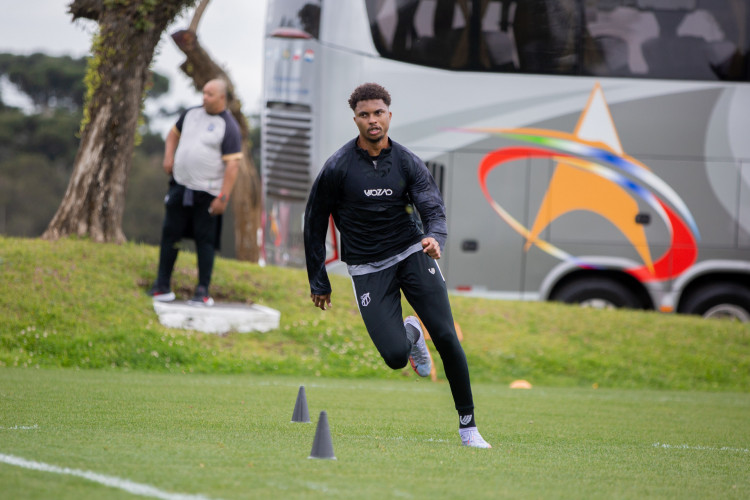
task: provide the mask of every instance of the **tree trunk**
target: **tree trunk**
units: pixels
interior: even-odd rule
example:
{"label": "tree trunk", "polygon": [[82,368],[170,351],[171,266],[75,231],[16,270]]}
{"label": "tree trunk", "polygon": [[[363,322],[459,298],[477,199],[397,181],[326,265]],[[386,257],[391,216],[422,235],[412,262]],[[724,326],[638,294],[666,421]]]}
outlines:
{"label": "tree trunk", "polygon": [[[200,90],[210,79],[221,78],[227,82],[227,107],[240,125],[243,142],[243,160],[232,195],[232,206],[235,219],[235,253],[238,260],[258,262],[260,254],[257,234],[261,225],[262,202],[260,178],[251,156],[249,145],[249,126],[246,118],[241,111],[241,102],[236,96],[233,83],[224,70],[213,61],[211,57],[201,46],[196,33],[190,30],[181,30],[172,35],[173,40],[188,59],[181,65],[182,72],[192,78],[196,89]],[[198,24],[195,18],[191,26]],[[205,3],[200,4],[205,8]]]}
{"label": "tree trunk", "polygon": [[192,5],[195,0],[166,0],[155,4],[147,0],[124,2],[111,2],[103,0],[74,0],[68,8],[74,19],[85,18],[96,20],[99,24],[99,33],[95,36],[87,76],[88,91],[81,130],[81,141],[68,187],[59,208],[42,237],[48,239],[55,239],[69,235],[89,236],[95,242],[125,242],[122,226],[126,186],[145,89],[150,80],[150,66],[155,48],[168,23],[186,6]]}

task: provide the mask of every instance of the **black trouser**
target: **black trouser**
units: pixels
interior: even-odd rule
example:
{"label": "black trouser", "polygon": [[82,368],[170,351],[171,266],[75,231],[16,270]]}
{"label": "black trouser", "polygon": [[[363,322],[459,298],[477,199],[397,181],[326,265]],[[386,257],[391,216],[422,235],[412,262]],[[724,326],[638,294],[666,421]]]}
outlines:
{"label": "black trouser", "polygon": [[208,213],[208,208],[215,197],[209,193],[201,191],[193,191],[192,206],[184,206],[183,201],[185,190],[184,186],[172,182],[165,203],[165,216],[162,230],[158,276],[158,285],[166,287],[170,287],[172,271],[179,252],[179,243],[183,237],[190,237],[194,239],[196,248],[198,271],[198,285],[209,286],[211,279],[214,260],[219,218]]}
{"label": "black trouser", "polygon": [[416,252],[401,262],[378,272],[352,277],[354,289],[360,312],[371,339],[388,366],[393,369],[401,369],[407,364],[412,345],[407,337],[402,316],[401,291],[425,326],[442,360],[456,408],[462,414],[470,412],[474,409],[467,361],[457,335],[444,279],[436,261],[422,252]]}

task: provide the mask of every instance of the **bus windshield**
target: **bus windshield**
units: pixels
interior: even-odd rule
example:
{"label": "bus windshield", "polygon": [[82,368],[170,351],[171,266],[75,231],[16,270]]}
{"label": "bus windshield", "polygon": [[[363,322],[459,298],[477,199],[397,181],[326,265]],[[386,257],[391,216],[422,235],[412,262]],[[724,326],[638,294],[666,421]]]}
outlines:
{"label": "bus windshield", "polygon": [[522,0],[404,0],[397,2],[368,0],[366,5],[374,43],[379,53],[384,57],[414,64],[453,70],[676,79],[748,81],[747,55],[750,44],[747,33],[748,3],[744,0]]}

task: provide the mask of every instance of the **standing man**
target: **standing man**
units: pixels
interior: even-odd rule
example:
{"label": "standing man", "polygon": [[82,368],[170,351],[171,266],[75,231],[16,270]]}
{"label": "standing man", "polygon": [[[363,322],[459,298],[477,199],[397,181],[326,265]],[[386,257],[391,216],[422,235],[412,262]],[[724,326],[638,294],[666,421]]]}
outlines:
{"label": "standing man", "polygon": [[171,289],[171,275],[179,250],[178,245],[183,237],[191,237],[195,241],[198,272],[198,283],[191,304],[211,306],[214,302],[209,294],[215,251],[219,245],[221,229],[221,216],[226,210],[231,192],[235,183],[242,158],[242,139],[238,123],[227,109],[227,88],[225,80],[212,79],[203,86],[203,106],[190,108],[183,113],[167,135],[163,165],[166,173],[171,176],[169,191],[165,199],[166,208],[162,232],[158,273],[157,279],[149,293],[155,300],[168,302],[176,298]]}
{"label": "standing man", "polygon": [[[389,93],[379,84],[367,83],[356,88],[348,99],[360,134],[328,158],[312,187],[305,212],[304,237],[308,275],[313,305],[324,311],[331,306],[331,287],[325,266],[325,242],[330,215],[341,235],[341,260],[345,262],[352,279],[359,310],[372,341],[388,366],[393,369],[402,369],[409,361],[419,376],[426,377],[431,372],[431,361],[419,320],[412,315],[402,320],[401,291],[424,323],[442,360],[459,418],[459,434],[464,445],[481,448],[492,448],[477,431],[467,360],[456,333],[445,282],[437,263],[447,236],[446,216],[440,192],[423,162],[409,150],[388,138],[391,99]],[[412,203],[421,216],[424,232],[413,214]]]}

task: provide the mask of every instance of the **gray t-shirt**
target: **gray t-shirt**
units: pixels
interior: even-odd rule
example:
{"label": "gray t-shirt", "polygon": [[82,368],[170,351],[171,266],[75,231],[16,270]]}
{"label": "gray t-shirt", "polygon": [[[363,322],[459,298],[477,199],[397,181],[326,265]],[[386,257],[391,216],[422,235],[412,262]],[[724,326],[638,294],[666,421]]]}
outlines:
{"label": "gray t-shirt", "polygon": [[242,157],[241,133],[237,122],[227,109],[216,115],[208,114],[203,107],[193,107],[185,111],[180,117],[175,125],[175,130],[181,135],[175,155],[173,175],[176,182],[190,189],[207,192],[215,196],[220,195],[225,169],[225,161]]}

